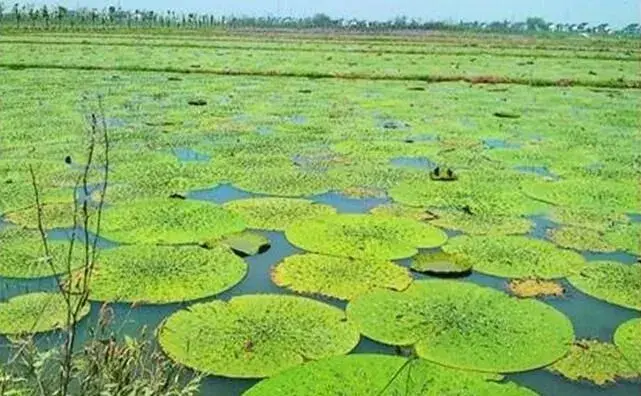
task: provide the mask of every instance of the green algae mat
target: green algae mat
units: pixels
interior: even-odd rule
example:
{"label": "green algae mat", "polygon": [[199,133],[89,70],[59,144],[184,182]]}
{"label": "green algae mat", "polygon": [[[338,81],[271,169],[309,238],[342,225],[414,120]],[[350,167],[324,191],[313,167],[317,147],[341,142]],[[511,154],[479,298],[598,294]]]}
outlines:
{"label": "green algae mat", "polygon": [[205,373],[236,378],[258,378],[270,376],[308,360],[315,360],[348,353],[356,346],[360,337],[355,325],[346,319],[343,311],[320,302],[302,297],[279,295],[246,295],[232,298],[229,302],[219,301],[194,305],[171,316],[161,325],[158,332],[159,342],[165,352],[175,361]]}
{"label": "green algae mat", "polygon": [[329,396],[350,395],[368,396],[387,395],[434,395],[455,394],[461,396],[534,396],[538,393],[509,381],[503,381],[502,375],[460,370],[438,365],[422,359],[410,361],[402,357],[368,354],[358,354],[347,356],[333,357],[295,367],[273,377],[262,381],[244,393],[244,396],[263,396],[281,394],[290,394],[304,396],[325,395]]}
{"label": "green algae mat", "polygon": [[365,336],[385,344],[405,346],[413,345],[419,357],[451,367],[487,372],[505,373],[531,370],[549,365],[564,356],[569,350],[574,337],[573,327],[569,319],[553,308],[541,302],[533,300],[520,300],[498,291],[464,282],[437,280],[415,282],[403,292],[389,291],[376,291],[360,296],[348,305],[347,314]]}

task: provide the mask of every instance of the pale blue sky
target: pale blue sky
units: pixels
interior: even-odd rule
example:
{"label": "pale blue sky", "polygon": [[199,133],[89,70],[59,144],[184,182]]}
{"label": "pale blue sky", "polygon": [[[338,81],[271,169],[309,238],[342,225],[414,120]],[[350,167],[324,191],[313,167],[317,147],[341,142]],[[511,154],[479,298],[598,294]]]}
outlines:
{"label": "pale blue sky", "polygon": [[[53,5],[58,4],[72,8],[79,6],[102,8],[112,4],[121,6],[126,9],[143,9],[205,12],[220,15],[249,15],[258,16],[275,15],[306,16],[321,12],[336,17],[376,20],[387,20],[399,14],[426,20],[464,20],[468,21],[523,20],[529,16],[539,16],[554,22],[569,22],[573,23],[588,22],[592,24],[607,23],[617,27],[639,21],[641,17],[640,0],[314,0],[182,0],[178,2],[170,0],[37,0],[30,3]],[[6,2],[14,3],[10,0],[3,0]]]}

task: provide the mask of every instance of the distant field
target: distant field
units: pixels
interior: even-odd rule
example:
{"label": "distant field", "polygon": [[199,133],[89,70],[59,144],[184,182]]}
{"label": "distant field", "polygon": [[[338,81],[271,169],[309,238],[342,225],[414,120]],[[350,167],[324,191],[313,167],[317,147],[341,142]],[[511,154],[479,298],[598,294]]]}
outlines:
{"label": "distant field", "polygon": [[[180,205],[210,202],[216,237],[248,228],[270,240],[270,250],[253,255],[216,291],[203,290],[208,302],[260,293],[303,295],[347,311],[366,337],[356,346],[353,332],[331,329],[339,356],[350,346],[360,353],[394,354],[410,345],[422,357],[447,366],[491,372],[512,372],[500,386],[513,382],[545,396],[631,395],[639,389],[633,374],[604,388],[570,380],[575,373],[553,362],[564,356],[573,360],[566,338],[599,340],[610,345],[615,329],[639,315],[637,278],[610,274],[638,270],[641,208],[641,73],[638,40],[445,35],[370,36],[346,34],[245,31],[209,34],[8,33],[0,38],[0,259],[5,246],[17,242],[12,230],[25,228],[33,233],[33,191],[27,165],[33,165],[42,187],[49,231],[73,226],[65,211],[75,202],[73,189],[86,154],[87,115],[97,112],[97,96],[101,94],[111,143],[111,169],[105,209],[110,251],[117,253],[131,241],[145,245],[145,254],[162,263],[155,244],[169,244],[178,257],[185,244],[220,243],[202,238],[198,210],[184,209],[191,223],[180,223]],[[188,366],[229,377],[264,378],[311,359],[289,344],[321,349],[296,332],[292,342],[285,329],[273,336],[293,356],[242,361],[255,345],[247,340],[212,352],[208,338],[201,344],[210,356],[188,356],[180,346],[182,333],[165,335],[161,342],[171,356]],[[135,298],[94,296],[93,314],[102,302],[117,303],[120,310],[130,309],[128,332],[145,324],[154,328],[194,299],[188,286],[164,287],[180,266],[152,270],[133,260],[131,272],[146,276],[126,276],[129,263],[118,263],[123,284],[151,279]],[[444,252],[468,259],[464,281],[483,286],[483,291],[443,282],[443,295],[430,295],[429,278],[414,266],[415,258]],[[539,298],[537,305],[514,308],[506,297],[511,279],[552,281],[566,296]],[[301,326],[324,324],[321,314],[306,322],[288,311],[292,307],[310,315],[315,310],[293,304],[252,317],[262,333],[246,336],[271,343],[267,329],[290,320]],[[0,260],[0,301],[33,289],[38,273]],[[204,394],[237,395],[258,381],[228,380],[210,376]],[[426,346],[427,321],[444,326],[440,334],[455,334],[444,353]],[[469,375],[472,392],[497,380],[489,375],[440,367],[449,379]],[[451,305],[461,324],[433,307],[411,308],[421,294]],[[240,199],[268,197],[284,199],[247,210]],[[375,264],[390,271],[342,271],[340,265]],[[227,373],[206,361],[214,355],[221,360],[236,356]],[[456,181],[435,180],[435,168],[454,171]],[[533,331],[528,321],[538,319],[548,338]],[[529,347],[540,350],[543,357],[530,361]],[[317,273],[289,273],[299,268],[321,268]],[[154,212],[147,218],[135,211],[146,206]],[[308,204],[319,208],[317,219],[307,213]],[[418,243],[413,241],[421,227],[429,230]],[[417,288],[401,300],[410,282]],[[394,327],[410,315],[411,325]],[[500,358],[484,359],[488,349]],[[515,395],[533,395],[520,387]],[[527,335],[536,345],[522,344]],[[364,297],[345,304],[360,292]],[[237,322],[224,316],[223,325]]]}

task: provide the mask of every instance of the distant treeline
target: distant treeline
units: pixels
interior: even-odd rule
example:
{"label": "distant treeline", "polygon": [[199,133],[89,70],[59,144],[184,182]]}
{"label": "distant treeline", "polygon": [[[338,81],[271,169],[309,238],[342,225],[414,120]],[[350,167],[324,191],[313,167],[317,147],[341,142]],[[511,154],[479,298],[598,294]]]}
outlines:
{"label": "distant treeline", "polygon": [[364,31],[436,30],[445,31],[481,31],[503,33],[528,33],[551,32],[584,34],[625,35],[641,35],[641,25],[637,23],[630,24],[622,29],[615,30],[606,23],[595,25],[585,23],[575,24],[550,22],[538,17],[533,17],[521,22],[497,21],[488,23],[479,21],[465,22],[424,21],[405,17],[398,17],[385,21],[371,21],[354,19],[332,18],[324,14],[317,14],[311,17],[298,18],[286,17],[274,17],[222,16],[210,14],[184,13],[169,10],[164,12],[141,10],[126,10],[112,6],[102,9],[79,8],[74,10],[59,6],[55,7],[23,5],[16,3],[10,6],[0,1],[0,26],[5,27],[36,29],[67,29],[124,27],[131,28],[141,27],[148,28],[178,28],[193,29],[219,27],[240,28],[320,29],[334,29]]}

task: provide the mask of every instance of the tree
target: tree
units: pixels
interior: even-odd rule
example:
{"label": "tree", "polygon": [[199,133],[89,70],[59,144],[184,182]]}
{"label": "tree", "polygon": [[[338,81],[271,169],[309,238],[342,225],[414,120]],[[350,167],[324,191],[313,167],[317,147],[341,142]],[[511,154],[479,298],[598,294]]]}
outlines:
{"label": "tree", "polygon": [[20,26],[20,22],[21,16],[19,5],[18,3],[15,3],[13,8],[13,12],[15,17],[16,25],[19,29]]}
{"label": "tree", "polygon": [[547,22],[542,18],[540,17],[530,17],[526,19],[527,30],[530,31],[539,31],[546,30],[548,26]]}
{"label": "tree", "polygon": [[49,26],[49,13],[48,9],[46,5],[43,5],[41,12],[42,18],[44,19],[45,23],[45,27],[48,28]]}

